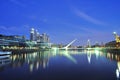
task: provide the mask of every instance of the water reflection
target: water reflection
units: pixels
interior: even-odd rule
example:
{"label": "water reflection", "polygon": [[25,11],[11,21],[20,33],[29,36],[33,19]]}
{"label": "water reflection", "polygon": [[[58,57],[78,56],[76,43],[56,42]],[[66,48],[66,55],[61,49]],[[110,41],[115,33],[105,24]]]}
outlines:
{"label": "water reflection", "polygon": [[120,54],[118,53],[107,53],[106,56],[108,59],[113,60],[117,62],[116,75],[116,76],[119,80],[120,76]]}
{"label": "water reflection", "polygon": [[[83,51],[73,50],[61,50],[53,49],[55,50],[43,51],[31,53],[16,54],[9,56],[5,56],[8,58],[0,59],[2,62],[3,64],[3,61],[7,60],[9,60],[5,62],[10,62],[11,62],[11,66],[14,68],[16,67],[20,67],[27,63],[29,65],[30,71],[33,71],[34,68],[38,69],[39,67],[40,66],[44,68],[46,68],[48,65],[50,57],[52,57],[58,55],[64,56],[70,60],[71,61],[75,63],[77,63],[77,60],[71,55],[80,54],[85,54],[87,55],[87,59],[89,64],[91,63],[91,59],[92,55],[96,55],[96,59],[98,59],[99,56],[105,56],[101,51],[95,50],[87,50]],[[111,60],[109,52],[107,55],[107,58],[110,58]],[[6,64],[8,63],[4,63]]]}
{"label": "water reflection", "polygon": [[90,59],[94,58],[95,55],[96,60],[100,58],[98,57],[104,57],[108,59],[109,60],[117,62],[117,64],[116,71],[114,71],[116,75],[117,79],[119,79],[120,78],[119,73],[120,75],[120,56],[119,54],[115,54],[107,52],[100,51],[96,49],[94,50],[86,50],[80,51],[82,50],[78,51],[80,50],[61,50],[53,49],[55,50],[41,51],[32,53],[28,53],[14,54],[10,56],[4,56],[6,57],[1,56],[3,57],[0,56],[0,69],[3,69],[4,66],[8,66],[9,64],[9,67],[14,68],[22,67],[26,65],[26,67],[30,67],[28,68],[29,70],[29,72],[34,72],[32,71],[37,70],[41,68],[44,69],[48,67],[49,66],[49,62],[51,58],[58,56],[63,56],[69,60],[72,61],[73,65],[79,64],[75,56],[73,55],[85,55],[86,57],[87,62],[88,60],[88,64],[91,64],[92,62],[92,60]]}
{"label": "water reflection", "polygon": [[95,55],[97,60],[99,58],[97,57],[104,56],[106,55],[103,55],[103,52],[99,50],[95,49],[96,50],[87,50],[83,51],[87,54],[87,59],[89,64],[91,64],[91,61],[92,55]]}
{"label": "water reflection", "polygon": [[[22,67],[24,64],[28,64],[29,65],[29,69],[31,73],[33,70],[34,69],[38,70],[39,67],[46,68],[48,66],[50,57],[53,57],[57,55],[64,56],[70,60],[75,63],[77,63],[76,59],[72,57],[69,53],[69,51],[65,50],[60,51],[62,50],[50,50],[48,51],[43,51],[31,53],[16,54],[15,54],[10,57],[11,61],[11,66],[14,68],[18,67]],[[73,54],[73,51],[72,52]]]}
{"label": "water reflection", "polygon": [[52,56],[54,56],[48,52],[50,51],[44,51],[46,52],[42,51],[40,52],[28,53],[20,54],[16,54],[11,56],[12,64],[13,69],[15,67],[20,67],[24,65],[25,64],[29,65],[30,72],[32,72],[34,68],[35,69],[38,70],[39,67],[46,68],[48,66],[49,58]]}
{"label": "water reflection", "polygon": [[60,54],[66,57],[70,60],[75,63],[77,63],[76,59],[70,55],[68,50],[66,50],[62,52],[60,50]]}

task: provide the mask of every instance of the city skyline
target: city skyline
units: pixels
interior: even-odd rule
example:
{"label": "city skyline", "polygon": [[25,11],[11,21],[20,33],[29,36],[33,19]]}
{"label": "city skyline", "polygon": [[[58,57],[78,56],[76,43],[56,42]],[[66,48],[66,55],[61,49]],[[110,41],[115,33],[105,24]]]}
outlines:
{"label": "city skyline", "polygon": [[79,40],[75,43],[79,45],[83,45],[87,44],[87,40],[90,39],[91,43],[100,42],[108,42],[114,40],[114,36],[112,34],[113,31],[116,31],[119,35],[120,29],[119,30],[120,23],[119,25],[120,11],[119,12],[120,4],[119,6],[120,1],[118,0],[101,0],[97,1],[93,0],[92,1],[86,0],[75,0],[77,1],[69,0],[57,0],[59,1],[53,0],[39,0],[41,1],[35,0],[5,0],[1,0],[0,7],[0,31],[1,29],[0,34],[11,35],[15,34],[16,35],[25,35],[29,39],[30,34],[30,30],[32,27],[36,29],[41,33],[47,33],[50,37],[50,41],[53,43],[68,43],[74,39],[78,38],[76,39]]}

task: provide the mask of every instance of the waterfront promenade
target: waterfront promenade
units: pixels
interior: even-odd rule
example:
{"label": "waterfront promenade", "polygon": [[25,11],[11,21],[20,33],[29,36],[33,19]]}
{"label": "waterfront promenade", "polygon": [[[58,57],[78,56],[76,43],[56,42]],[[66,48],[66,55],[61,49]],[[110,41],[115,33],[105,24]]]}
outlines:
{"label": "waterfront promenade", "polygon": [[21,53],[26,52],[24,53],[30,52],[34,52],[44,50],[91,50],[89,51],[93,50],[97,50],[101,51],[106,50],[111,50],[115,51],[116,50],[120,50],[120,47],[101,47],[87,48],[63,48],[65,47],[61,48],[53,47],[49,48],[45,48],[33,47],[2,47],[0,50],[3,51],[9,51],[13,53]]}

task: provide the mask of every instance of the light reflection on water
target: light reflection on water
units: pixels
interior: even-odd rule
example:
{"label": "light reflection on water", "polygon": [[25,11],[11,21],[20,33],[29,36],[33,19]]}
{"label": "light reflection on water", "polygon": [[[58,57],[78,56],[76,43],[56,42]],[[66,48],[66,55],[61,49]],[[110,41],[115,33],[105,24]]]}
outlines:
{"label": "light reflection on water", "polygon": [[[96,71],[97,69],[100,69],[100,66],[101,66],[101,68],[102,68],[107,71],[106,69],[103,68],[102,65],[105,65],[105,68],[107,65],[110,65],[110,66],[108,66],[110,70],[111,69],[111,66],[114,66],[115,70],[112,70],[111,73],[114,73],[114,74],[111,74],[109,73],[109,71],[108,72],[109,74],[106,75],[114,75],[113,77],[113,79],[119,79],[119,73],[120,73],[120,55],[117,54],[112,54],[112,53],[105,53],[106,52],[98,51],[98,50],[92,50],[91,52],[90,50],[48,50],[48,51],[40,51],[40,52],[34,52],[34,53],[23,53],[23,54],[15,54],[10,56],[3,59],[0,59],[1,60],[1,63],[0,63],[0,75],[8,76],[8,75],[5,75],[6,73],[10,74],[8,69],[10,69],[11,71],[16,70],[19,73],[20,71],[17,70],[20,68],[20,70],[23,70],[24,71],[24,68],[26,70],[26,74],[28,74],[28,73],[35,73],[35,71],[39,71],[39,70],[46,70],[46,69],[49,69],[49,66],[51,70],[51,65],[54,65],[55,66],[55,69],[58,66],[59,68],[57,68],[57,69],[61,69],[62,71],[63,67],[70,66],[70,67],[72,66],[75,65],[75,68],[76,68],[75,70],[78,69],[80,71],[81,68],[78,68],[78,66],[82,66],[87,68],[82,68],[85,69],[88,68],[88,66],[91,68],[92,67],[93,70],[94,70],[94,66],[96,68]],[[95,79],[99,79],[99,78],[103,80],[105,80],[105,79],[113,80],[111,78],[109,78],[109,76],[104,79],[104,78],[100,78],[101,76],[100,75],[97,75],[97,78],[95,77]],[[4,79],[3,76],[0,76],[0,78],[2,77],[2,80],[5,80],[6,78]],[[83,59],[83,63],[79,63],[82,62],[82,61],[79,61]],[[92,73],[95,75],[97,72]],[[87,74],[86,72],[83,73],[83,74]],[[85,79],[81,77],[81,78],[78,79]],[[56,69],[56,72],[54,72],[58,74]],[[70,72],[70,71],[67,71],[66,74],[67,74],[67,72]],[[58,62],[60,66],[58,66]],[[76,76],[76,77],[80,77],[80,76]],[[77,72],[76,75],[79,75],[77,74],[78,72]],[[86,80],[89,79],[89,78],[86,79],[85,77]],[[65,65],[62,65],[64,63]],[[62,68],[60,67],[62,65]],[[89,71],[88,74],[90,74]],[[94,77],[93,75],[91,77]],[[94,79],[94,78],[91,78],[91,79]],[[44,80],[47,80],[47,79],[44,79]],[[63,60],[65,60],[64,62]],[[86,61],[88,62],[86,63]],[[114,71],[114,72],[112,72],[112,71]],[[65,77],[64,75],[63,77]],[[26,78],[24,80],[26,80]],[[27,79],[29,79],[28,77]],[[89,70],[91,71],[90,69]],[[13,73],[13,74],[16,75]],[[64,79],[64,78],[61,78]],[[73,69],[74,70],[74,68]]]}

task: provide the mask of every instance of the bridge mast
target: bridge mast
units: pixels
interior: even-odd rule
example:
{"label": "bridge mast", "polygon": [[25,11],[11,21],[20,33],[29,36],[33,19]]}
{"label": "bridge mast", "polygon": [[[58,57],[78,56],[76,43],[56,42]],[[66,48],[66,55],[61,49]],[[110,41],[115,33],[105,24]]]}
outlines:
{"label": "bridge mast", "polygon": [[66,49],[78,39],[74,39],[73,41],[68,44],[68,45],[64,47]]}

